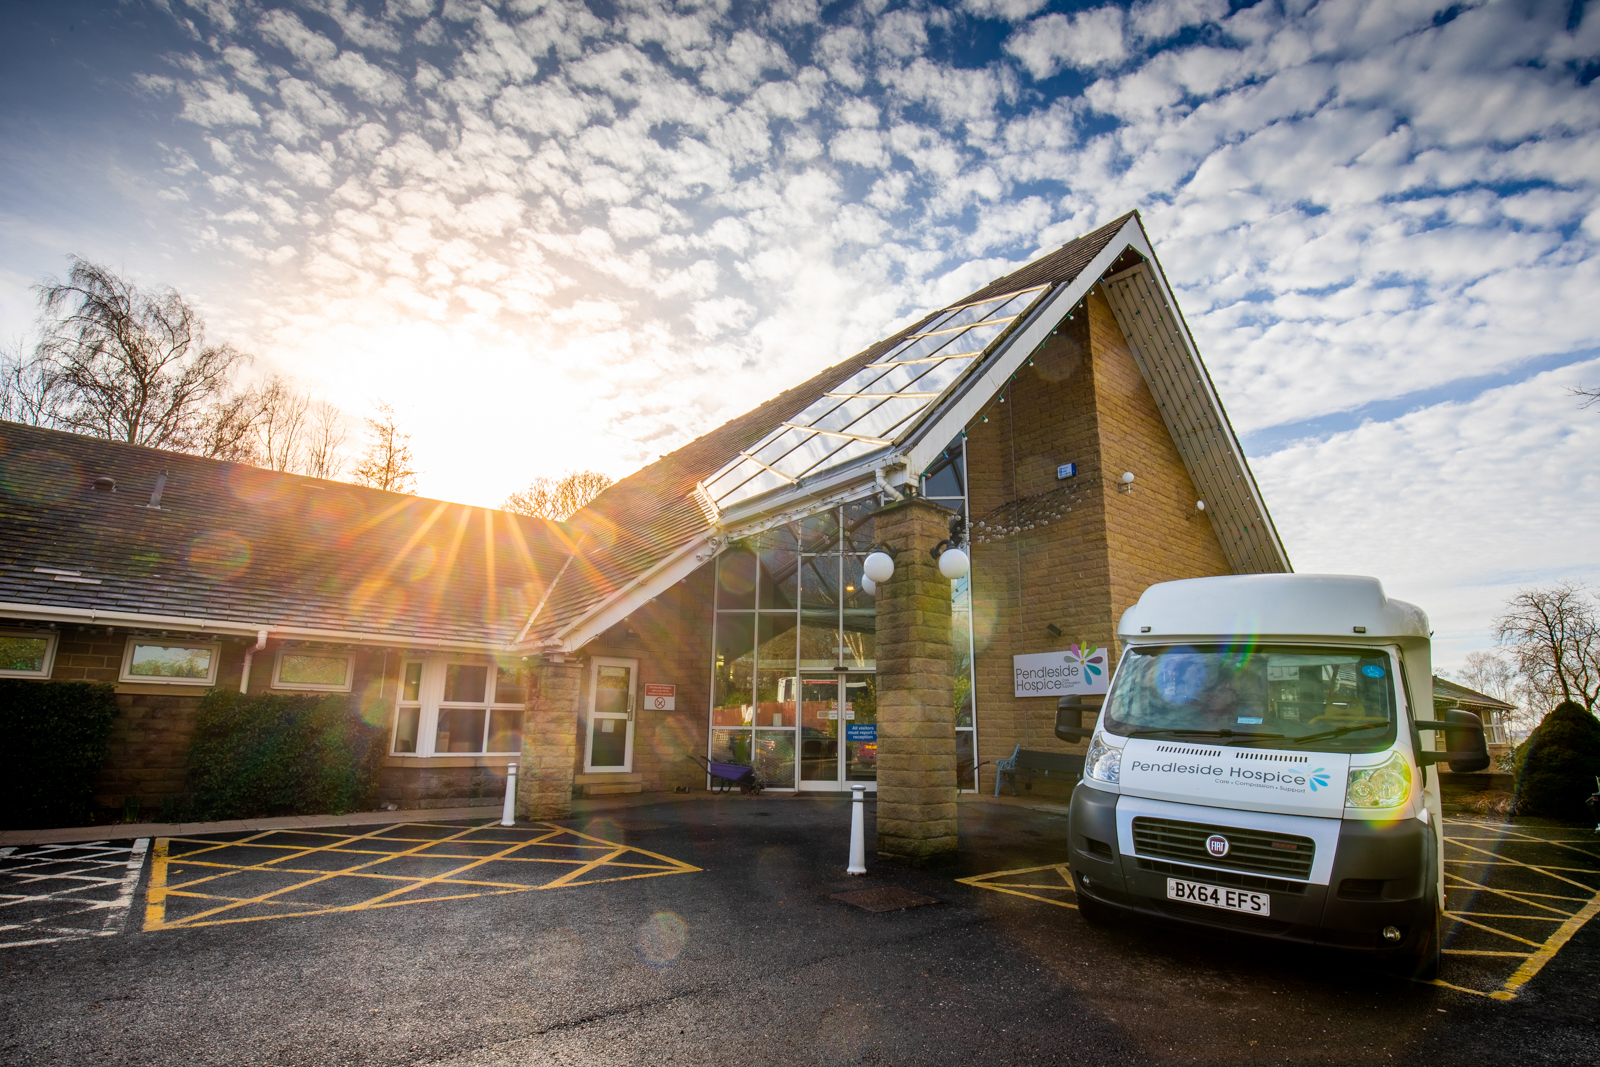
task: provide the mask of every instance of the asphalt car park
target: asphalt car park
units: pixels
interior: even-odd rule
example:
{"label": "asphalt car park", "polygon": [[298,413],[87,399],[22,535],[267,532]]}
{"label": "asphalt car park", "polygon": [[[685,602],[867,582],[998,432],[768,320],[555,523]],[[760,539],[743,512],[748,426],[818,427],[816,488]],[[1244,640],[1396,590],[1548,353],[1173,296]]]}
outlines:
{"label": "asphalt car park", "polygon": [[[30,845],[0,860],[0,910],[21,921],[0,920],[0,1062],[169,1064],[1074,1063],[1600,1063],[1600,923],[1600,839],[1580,829],[1452,820],[1449,827],[1447,953],[1438,984],[1417,984],[1362,959],[1132,922],[1090,927],[1079,917],[1064,871],[1065,816],[1042,805],[962,804],[960,863],[940,870],[907,870],[870,863],[867,878],[846,876],[848,803],[772,796],[699,798],[590,813],[566,822],[508,827],[458,821],[184,835],[151,840],[131,888],[125,877],[138,842],[100,843],[72,857]],[[48,902],[71,888],[71,863],[91,863],[75,906]]]}

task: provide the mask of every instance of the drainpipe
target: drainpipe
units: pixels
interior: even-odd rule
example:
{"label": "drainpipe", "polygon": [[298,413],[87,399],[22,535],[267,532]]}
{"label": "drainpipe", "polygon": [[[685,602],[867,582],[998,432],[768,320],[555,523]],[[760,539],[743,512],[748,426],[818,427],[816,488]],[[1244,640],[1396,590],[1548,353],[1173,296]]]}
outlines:
{"label": "drainpipe", "polygon": [[255,652],[265,649],[268,637],[268,630],[260,629],[257,635],[257,642],[254,647],[246,650],[241,677],[240,690],[241,694],[247,694],[253,658]]}

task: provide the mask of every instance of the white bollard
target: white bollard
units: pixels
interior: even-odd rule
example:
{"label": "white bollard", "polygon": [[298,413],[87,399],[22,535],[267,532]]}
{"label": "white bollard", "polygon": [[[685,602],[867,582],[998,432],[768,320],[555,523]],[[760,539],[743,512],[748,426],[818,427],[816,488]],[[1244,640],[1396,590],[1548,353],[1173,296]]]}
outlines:
{"label": "white bollard", "polygon": [[502,817],[500,825],[505,826],[513,826],[515,822],[515,811],[517,776],[517,763],[510,763],[507,767],[507,785]]}
{"label": "white bollard", "polygon": [[863,875],[867,873],[865,865],[864,820],[864,811],[865,785],[851,785],[852,797],[852,811],[850,857],[847,873],[851,875]]}

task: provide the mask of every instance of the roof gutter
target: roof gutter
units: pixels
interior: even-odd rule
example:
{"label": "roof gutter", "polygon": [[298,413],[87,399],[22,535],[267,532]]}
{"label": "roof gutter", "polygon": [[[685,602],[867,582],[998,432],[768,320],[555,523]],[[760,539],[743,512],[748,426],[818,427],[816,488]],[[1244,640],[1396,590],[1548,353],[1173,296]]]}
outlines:
{"label": "roof gutter", "polygon": [[[86,608],[70,608],[31,604],[0,603],[0,617],[47,621],[154,628],[256,638],[264,631],[263,623],[191,617],[157,615]],[[424,637],[408,634],[389,634],[276,625],[270,627],[271,633],[281,638],[330,641],[384,647],[495,652],[502,648],[497,642]]]}

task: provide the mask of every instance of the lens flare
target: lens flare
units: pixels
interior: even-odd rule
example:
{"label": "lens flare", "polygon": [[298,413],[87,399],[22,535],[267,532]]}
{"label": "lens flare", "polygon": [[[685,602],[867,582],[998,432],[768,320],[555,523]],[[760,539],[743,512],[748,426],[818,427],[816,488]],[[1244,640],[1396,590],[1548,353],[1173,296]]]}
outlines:
{"label": "lens flare", "polygon": [[639,949],[646,962],[653,966],[664,967],[672,965],[683,951],[687,940],[688,924],[676,912],[662,911],[654,914],[641,926],[639,934]]}
{"label": "lens flare", "polygon": [[243,572],[251,561],[251,546],[243,537],[231,531],[210,531],[194,539],[190,547],[189,557],[192,568],[204,576],[217,579],[231,579]]}

